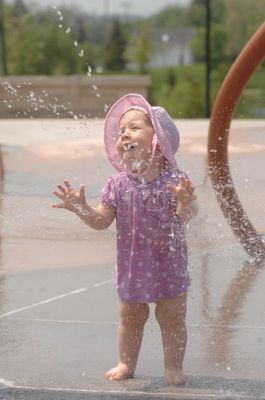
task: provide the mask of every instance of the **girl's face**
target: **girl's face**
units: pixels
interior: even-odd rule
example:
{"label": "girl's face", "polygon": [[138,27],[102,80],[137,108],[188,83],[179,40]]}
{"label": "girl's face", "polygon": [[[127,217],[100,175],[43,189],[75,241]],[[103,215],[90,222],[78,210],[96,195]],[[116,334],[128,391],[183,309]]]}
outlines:
{"label": "girl's face", "polygon": [[133,110],[133,109],[126,112],[121,118],[119,126],[119,134],[116,146],[118,153],[122,161],[129,170],[140,173],[144,172],[147,168],[152,155],[152,142],[154,134],[154,130],[151,122],[145,114],[145,113],[139,110]]}

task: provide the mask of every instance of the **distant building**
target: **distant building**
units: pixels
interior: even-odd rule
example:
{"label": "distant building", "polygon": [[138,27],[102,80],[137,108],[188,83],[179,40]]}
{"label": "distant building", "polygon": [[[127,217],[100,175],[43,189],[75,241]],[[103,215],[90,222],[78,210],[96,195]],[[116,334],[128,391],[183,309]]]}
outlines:
{"label": "distant building", "polygon": [[195,30],[191,28],[180,28],[176,29],[172,29],[156,30],[153,34],[151,40],[152,45],[151,58],[147,66],[148,68],[153,69],[163,67],[169,67],[179,65],[186,65],[191,64],[194,60],[194,56],[191,49],[191,42],[195,34]]}

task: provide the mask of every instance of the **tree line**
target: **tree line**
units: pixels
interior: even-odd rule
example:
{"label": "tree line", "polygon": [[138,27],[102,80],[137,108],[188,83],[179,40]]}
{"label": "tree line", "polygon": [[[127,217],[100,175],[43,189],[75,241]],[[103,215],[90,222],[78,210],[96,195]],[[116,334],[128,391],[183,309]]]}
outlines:
{"label": "tree line", "polygon": [[[182,92],[191,93],[189,102],[194,101],[194,90],[203,97],[203,64],[205,60],[205,0],[192,0],[189,6],[167,6],[161,11],[149,17],[143,18],[132,15],[119,17],[110,15],[100,16],[92,15],[76,9],[48,7],[43,9],[27,7],[23,0],[16,0],[12,3],[4,4],[4,27],[7,71],[9,75],[52,75],[104,73],[150,73],[155,80],[150,93],[154,101],[158,101],[158,96],[167,99],[172,92],[178,91],[179,96]],[[217,84],[253,33],[264,20],[265,0],[211,0],[211,52],[212,78]],[[148,63],[152,54],[152,38],[155,31],[171,28],[191,28],[195,30],[195,34],[190,44],[196,66],[187,66],[173,67],[158,71],[148,70]],[[187,73],[192,79],[184,85],[180,83],[182,79],[187,79]],[[200,107],[194,105],[197,115],[201,113]],[[134,65],[134,71],[128,69],[130,65]],[[183,112],[187,116],[188,104]],[[177,115],[174,108],[172,113]],[[191,76],[197,74],[197,78]]]}
{"label": "tree line", "polygon": [[[193,0],[189,6],[166,6],[162,11],[147,18],[129,16],[118,19],[114,16],[96,16],[68,8],[58,9],[50,7],[43,10],[37,8],[33,9],[26,6],[22,0],[16,0],[12,3],[4,6],[7,68],[10,75],[31,74],[74,74],[83,73],[86,69],[87,64],[102,71],[109,72],[121,72],[126,70],[129,62],[134,62],[140,72],[146,72],[145,68],[151,56],[151,39],[153,32],[157,29],[192,27],[196,29],[196,34],[191,44],[192,50],[196,61],[203,61],[205,56],[204,48],[205,26],[205,0]],[[211,0],[211,54],[213,69],[219,62],[228,61],[233,61],[251,35],[264,20],[265,0]]]}

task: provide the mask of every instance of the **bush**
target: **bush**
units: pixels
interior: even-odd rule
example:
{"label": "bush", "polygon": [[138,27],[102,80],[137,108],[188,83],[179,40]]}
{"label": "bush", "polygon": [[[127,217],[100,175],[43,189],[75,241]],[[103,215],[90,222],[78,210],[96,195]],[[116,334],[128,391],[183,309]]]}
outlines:
{"label": "bush", "polygon": [[150,99],[153,104],[165,107],[172,116],[172,117],[195,118],[202,118],[204,111],[204,73],[202,64],[193,64],[195,65],[174,67],[163,69],[155,70],[151,72],[151,78]]}
{"label": "bush", "polygon": [[[151,85],[149,93],[149,97],[152,104],[165,107],[174,118],[203,118],[205,107],[205,67],[203,63],[196,63],[192,65],[158,69],[150,72],[151,78]],[[264,100],[265,96],[264,79],[264,66],[259,68],[249,81],[247,86],[243,92],[235,113],[235,117],[246,118],[264,118],[265,114]],[[226,63],[219,63],[211,74],[211,102],[213,104],[225,77],[230,68],[230,64]]]}

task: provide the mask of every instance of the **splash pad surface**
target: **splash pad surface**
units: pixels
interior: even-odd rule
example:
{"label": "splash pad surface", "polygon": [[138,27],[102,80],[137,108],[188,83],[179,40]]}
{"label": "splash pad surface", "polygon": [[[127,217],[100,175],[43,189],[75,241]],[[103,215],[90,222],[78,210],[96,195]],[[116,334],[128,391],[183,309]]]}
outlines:
{"label": "splash pad surface", "polygon": [[[163,367],[162,348],[159,329],[152,315],[147,325],[135,379],[119,383],[108,383],[102,375],[116,363],[117,298],[112,284],[115,261],[115,241],[114,224],[108,231],[96,232],[87,227],[67,211],[50,209],[53,200],[51,193],[55,185],[67,177],[78,185],[85,182],[88,199],[95,202],[106,179],[113,171],[105,156],[103,146],[103,120],[74,121],[70,120],[0,120],[0,127],[6,175],[1,196],[0,325],[1,335],[0,398],[85,398],[131,398],[138,399],[161,398],[210,399],[263,398],[265,390],[264,332],[265,328],[264,295],[264,270],[248,264],[244,253],[223,217],[207,176],[207,141],[208,121],[176,121],[181,133],[181,145],[178,161],[181,168],[187,172],[196,186],[200,212],[189,228],[191,289],[189,295],[187,320],[189,337],[184,367],[187,375],[186,387],[168,387],[163,384]],[[265,217],[262,211],[265,198],[264,184],[265,120],[253,121],[234,121],[231,128],[229,150],[231,173],[241,201],[258,233],[265,234]]]}

